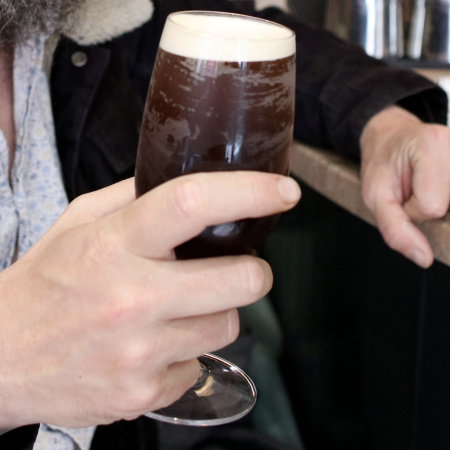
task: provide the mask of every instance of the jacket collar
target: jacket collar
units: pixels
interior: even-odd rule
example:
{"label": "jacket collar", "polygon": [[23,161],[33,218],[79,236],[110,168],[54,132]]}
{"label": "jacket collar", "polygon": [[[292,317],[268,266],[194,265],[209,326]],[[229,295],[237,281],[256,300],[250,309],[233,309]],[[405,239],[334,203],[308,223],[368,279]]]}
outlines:
{"label": "jacket collar", "polygon": [[149,20],[152,16],[154,7],[151,0],[86,0],[79,7],[69,14],[62,28],[62,34],[69,38],[78,44],[83,46],[104,43],[127,32],[134,30]]}

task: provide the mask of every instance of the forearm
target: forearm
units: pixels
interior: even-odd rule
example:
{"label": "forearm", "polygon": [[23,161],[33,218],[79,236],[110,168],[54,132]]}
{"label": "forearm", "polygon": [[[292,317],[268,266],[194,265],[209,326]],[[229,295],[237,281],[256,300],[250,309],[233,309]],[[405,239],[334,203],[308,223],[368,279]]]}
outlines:
{"label": "forearm", "polygon": [[359,158],[360,152],[359,144],[362,133],[369,121],[388,106],[397,104],[416,115],[426,122],[445,124],[447,115],[447,99],[445,93],[433,83],[411,71],[393,68],[366,55],[361,48],[343,41],[326,31],[314,29],[274,7],[258,13],[261,17],[278,22],[293,29],[297,35],[297,73],[295,137],[299,140],[317,146],[333,148],[352,157]]}

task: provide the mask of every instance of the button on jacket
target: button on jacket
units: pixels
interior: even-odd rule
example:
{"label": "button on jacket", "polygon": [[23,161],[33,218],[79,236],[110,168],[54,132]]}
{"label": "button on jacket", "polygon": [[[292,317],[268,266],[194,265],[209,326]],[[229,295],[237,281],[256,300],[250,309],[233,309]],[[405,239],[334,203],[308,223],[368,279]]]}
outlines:
{"label": "button on jacket", "polygon": [[[203,0],[156,0],[153,18],[141,27],[103,44],[84,46],[66,37],[61,39],[54,54],[51,72],[51,94],[58,149],[67,196],[71,200],[82,194],[96,190],[133,176],[140,126],[145,100],[160,37],[167,15],[173,11],[195,9],[238,12],[255,15],[281,23],[293,29],[297,35],[297,74],[295,138],[317,146],[328,147],[354,158],[359,157],[359,141],[363,128],[371,117],[389,105],[397,103],[417,115],[426,122],[447,123],[447,98],[443,91],[430,82],[411,72],[389,67],[367,56],[357,47],[343,42],[326,32],[313,29],[275,8],[256,13],[251,1]],[[142,418],[132,422],[122,422],[106,427],[98,427],[92,446],[93,449],[138,450],[157,448],[154,429],[150,420]],[[0,437],[0,448],[11,450],[30,450],[37,434],[37,426],[29,426],[9,432]]]}

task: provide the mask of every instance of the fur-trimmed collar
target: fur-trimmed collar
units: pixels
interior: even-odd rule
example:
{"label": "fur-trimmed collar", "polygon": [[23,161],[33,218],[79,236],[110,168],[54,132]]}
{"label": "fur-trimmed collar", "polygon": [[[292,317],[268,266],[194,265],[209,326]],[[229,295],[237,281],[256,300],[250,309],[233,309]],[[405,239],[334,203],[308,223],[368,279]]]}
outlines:
{"label": "fur-trimmed collar", "polygon": [[153,5],[151,0],[86,0],[83,4],[75,10],[69,14],[61,33],[81,45],[91,45],[103,43],[141,26],[151,18],[153,13]]}

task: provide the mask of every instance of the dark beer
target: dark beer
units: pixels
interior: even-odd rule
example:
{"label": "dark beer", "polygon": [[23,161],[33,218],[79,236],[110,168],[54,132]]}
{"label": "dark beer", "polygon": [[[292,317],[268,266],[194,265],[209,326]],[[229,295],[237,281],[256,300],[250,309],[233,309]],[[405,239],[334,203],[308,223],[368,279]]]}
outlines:
{"label": "dark beer", "polygon": [[[279,56],[277,47],[267,48],[267,59],[263,43],[259,42],[247,49],[247,58],[231,57],[234,53],[227,55],[230,59],[204,57],[201,47],[195,59],[195,42],[185,44],[168,39],[165,46],[163,36],[150,87],[142,126],[136,170],[136,188],[138,196],[175,177],[200,172],[250,170],[288,175],[293,132],[295,76],[295,51],[287,50],[280,41]],[[278,217],[272,216],[259,219],[248,219],[207,228],[202,234],[176,250],[179,258],[192,258],[250,253],[266,240],[275,227]],[[282,28],[270,23],[269,28]]]}

